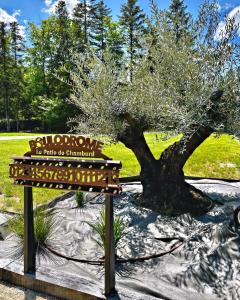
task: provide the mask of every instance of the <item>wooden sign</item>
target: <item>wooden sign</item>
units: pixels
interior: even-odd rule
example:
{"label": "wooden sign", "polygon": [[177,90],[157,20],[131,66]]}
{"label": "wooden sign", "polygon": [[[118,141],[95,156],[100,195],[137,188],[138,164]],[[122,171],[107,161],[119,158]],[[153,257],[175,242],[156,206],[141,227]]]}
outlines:
{"label": "wooden sign", "polygon": [[105,160],[101,161],[85,160],[48,158],[24,157],[14,157],[9,169],[10,178],[12,178],[16,184],[27,186],[54,189],[85,191],[89,191],[97,193],[115,194],[119,194],[121,190],[119,182],[119,171],[121,167],[121,163],[117,161],[107,161]]}
{"label": "wooden sign", "polygon": [[[13,157],[13,161],[9,166],[9,176],[13,179],[15,184],[24,185],[24,273],[35,273],[36,269],[36,249],[34,233],[33,200],[32,187],[66,190],[75,190],[79,191],[101,193],[105,194],[105,213],[106,217],[105,244],[105,294],[108,296],[115,291],[115,248],[113,224],[114,224],[112,195],[121,194],[121,187],[119,181],[119,176],[121,165],[121,161],[112,161],[102,153],[102,142],[82,136],[68,135],[55,135],[36,138],[37,139],[29,141],[30,151],[21,157]],[[105,160],[93,160],[93,158],[100,158]],[[81,158],[87,158],[87,160],[79,159]]]}
{"label": "wooden sign", "polygon": [[73,135],[61,135],[56,135],[42,137],[39,137],[29,142],[30,148],[31,150],[24,155],[29,156],[35,155],[39,156],[43,156],[78,157],[95,158],[110,159],[102,153],[102,149],[103,143],[99,141],[92,139],[88,137]]}
{"label": "wooden sign", "polygon": [[[15,184],[31,187],[68,190],[89,191],[97,193],[116,194],[122,193],[119,181],[119,176],[121,165],[121,161],[103,160],[88,160],[68,158],[65,157],[82,157],[107,158],[102,152],[103,143],[99,141],[82,136],[70,135],[55,135],[51,136],[39,137],[29,142],[31,150],[22,157],[14,157],[12,162],[9,167],[10,178],[14,179]],[[45,156],[58,156],[58,158],[50,157]],[[35,157],[40,155],[44,157]]]}

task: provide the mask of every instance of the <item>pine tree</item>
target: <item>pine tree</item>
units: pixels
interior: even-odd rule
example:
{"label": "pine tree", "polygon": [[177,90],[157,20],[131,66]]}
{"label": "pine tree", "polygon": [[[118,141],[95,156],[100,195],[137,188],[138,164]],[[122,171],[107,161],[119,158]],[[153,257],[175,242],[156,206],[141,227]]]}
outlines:
{"label": "pine tree", "polygon": [[139,5],[137,5],[137,0],[128,0],[126,4],[122,5],[121,10],[120,22],[123,27],[125,30],[125,42],[128,46],[128,51],[130,62],[130,75],[132,81],[132,65],[134,64],[138,54],[141,49],[141,47],[140,38],[145,29],[145,15]]}
{"label": "pine tree", "polygon": [[19,24],[17,22],[14,22],[10,23],[10,39],[11,53],[14,58],[14,63],[16,67],[21,61],[22,56],[25,49],[24,43],[24,39],[22,35],[21,36],[20,28]]}
{"label": "pine tree", "polygon": [[96,21],[97,8],[98,4],[96,4],[96,0],[81,0],[76,6],[74,9],[73,14],[73,18],[74,22],[78,25],[78,32],[81,32],[80,36],[83,37],[83,45],[86,45],[87,43],[92,44],[93,40],[94,40],[94,36],[93,32],[95,31]]}
{"label": "pine tree", "polygon": [[17,123],[17,131],[19,131],[19,120],[20,110],[23,106],[23,98],[21,94],[23,85],[23,70],[22,60],[23,52],[25,48],[24,45],[24,41],[23,37],[20,32],[19,24],[16,22],[14,22],[10,24],[10,51],[12,59],[11,76],[11,88],[12,108],[16,117]]}
{"label": "pine tree", "polygon": [[[59,77],[63,79],[63,81],[69,82],[70,78],[69,74],[65,69],[70,69],[72,65],[71,56],[70,52],[73,47],[71,20],[67,10],[66,1],[59,1],[55,11],[56,15],[56,19],[57,29],[55,32],[56,51],[55,58],[55,74],[57,73]],[[57,98],[64,100],[69,96],[70,87],[66,84],[57,79],[58,82],[54,88],[57,94]]]}
{"label": "pine tree", "polygon": [[93,43],[96,47],[97,52],[102,59],[103,57],[103,53],[106,48],[106,33],[108,29],[106,25],[107,18],[109,18],[111,13],[111,9],[107,7],[103,0],[102,0],[97,4],[96,8],[96,12],[95,31],[95,35],[94,39],[95,41]]}
{"label": "pine tree", "polygon": [[[73,18],[75,22],[78,27],[78,32],[80,32],[84,39],[84,44],[86,44],[88,40],[88,36],[87,31],[88,28],[87,23],[87,19],[88,9],[87,2],[88,1],[84,0],[80,2],[79,2],[74,9],[73,14]],[[76,37],[79,38],[79,36]]]}
{"label": "pine tree", "polygon": [[84,51],[85,47],[85,38],[83,28],[81,21],[78,17],[77,15],[78,15],[77,9],[75,6],[74,13],[72,23],[72,32],[73,44],[73,48],[76,53],[81,53]]}
{"label": "pine tree", "polygon": [[190,14],[186,12],[187,7],[184,5],[184,1],[182,0],[172,0],[172,2],[169,8],[168,15],[169,22],[170,26],[174,33],[176,39],[176,43],[178,43],[182,37],[189,33],[191,19]]}
{"label": "pine tree", "polygon": [[6,122],[7,123],[6,130],[10,132],[9,106],[9,89],[10,91],[9,84],[9,56],[10,58],[9,49],[9,38],[8,33],[6,29],[6,25],[4,22],[0,22],[0,58],[1,74],[0,83],[2,94],[4,101],[4,107]]}
{"label": "pine tree", "polygon": [[57,47],[58,45],[57,54],[57,58],[58,62],[64,63],[65,61],[69,59],[70,55],[70,49],[72,45],[71,33],[70,26],[70,20],[69,15],[67,9],[66,2],[62,0],[58,2],[58,3],[55,10],[57,27],[56,37],[58,40]]}

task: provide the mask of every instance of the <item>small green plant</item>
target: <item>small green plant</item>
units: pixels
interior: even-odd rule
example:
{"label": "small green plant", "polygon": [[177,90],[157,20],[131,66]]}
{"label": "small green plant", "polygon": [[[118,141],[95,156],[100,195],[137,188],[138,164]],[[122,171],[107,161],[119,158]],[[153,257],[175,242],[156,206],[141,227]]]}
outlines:
{"label": "small green plant", "polygon": [[[99,238],[100,239],[96,241],[100,247],[104,249],[105,247],[105,236],[106,220],[104,208],[101,210],[100,217],[96,222],[92,223],[93,222],[86,222],[93,230],[94,232],[98,234]],[[125,230],[125,226],[122,218],[120,217],[115,217],[114,224],[114,231],[115,243],[115,247],[117,247],[119,242],[124,234]]]}
{"label": "small green plant", "polygon": [[[42,250],[46,248],[46,246],[49,242],[49,240],[53,234],[56,223],[54,218],[55,214],[53,210],[50,211],[38,209],[34,211],[34,229],[35,243],[36,251],[40,254]],[[9,220],[8,221],[8,227],[9,231],[15,234],[19,239],[19,246],[23,245],[24,233],[24,219],[23,215],[19,215]],[[23,247],[22,246],[22,251],[23,251]]]}
{"label": "small green plant", "polygon": [[82,192],[78,191],[75,193],[75,197],[78,209],[79,208],[83,208],[85,207],[85,203],[84,194]]}

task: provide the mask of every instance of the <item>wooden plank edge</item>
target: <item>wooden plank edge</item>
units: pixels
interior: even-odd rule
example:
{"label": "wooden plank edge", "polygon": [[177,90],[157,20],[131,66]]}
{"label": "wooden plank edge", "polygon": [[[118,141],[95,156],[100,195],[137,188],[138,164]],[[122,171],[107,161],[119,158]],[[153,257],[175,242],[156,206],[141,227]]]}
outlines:
{"label": "wooden plank edge", "polygon": [[51,296],[56,297],[60,299],[71,300],[103,300],[107,299],[103,296],[101,297],[84,292],[72,289],[73,288],[65,287],[60,285],[37,279],[36,279],[34,275],[28,275],[20,274],[4,268],[0,268],[0,280],[25,288]]}

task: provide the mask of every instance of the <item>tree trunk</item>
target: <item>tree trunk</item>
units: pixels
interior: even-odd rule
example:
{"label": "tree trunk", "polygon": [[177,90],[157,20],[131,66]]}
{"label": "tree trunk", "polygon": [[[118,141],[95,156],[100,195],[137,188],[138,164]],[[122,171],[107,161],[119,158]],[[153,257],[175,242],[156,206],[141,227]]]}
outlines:
{"label": "tree trunk", "polygon": [[130,129],[118,138],[126,145],[126,146],[132,150],[137,158],[141,168],[140,176],[143,187],[143,194],[140,201],[140,205],[158,212],[169,215],[176,215],[185,213],[202,214],[208,211],[213,205],[210,199],[201,192],[189,184],[185,182],[183,168],[187,160],[198,146],[212,133],[211,129],[204,127],[200,127],[193,135],[183,138],[166,149],[162,154],[158,160],[154,158],[145,140],[143,133],[133,129]]}

